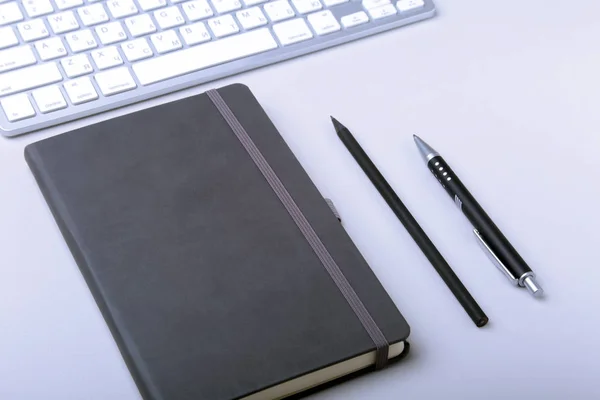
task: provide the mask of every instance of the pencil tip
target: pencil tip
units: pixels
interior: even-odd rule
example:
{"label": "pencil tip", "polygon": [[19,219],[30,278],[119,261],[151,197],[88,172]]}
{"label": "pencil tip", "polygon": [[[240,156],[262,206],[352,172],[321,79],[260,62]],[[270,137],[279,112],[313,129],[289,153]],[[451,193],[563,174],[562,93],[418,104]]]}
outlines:
{"label": "pencil tip", "polygon": [[330,116],[333,124],[336,131],[337,132],[338,132],[342,131],[345,127],[336,119],[332,116]]}

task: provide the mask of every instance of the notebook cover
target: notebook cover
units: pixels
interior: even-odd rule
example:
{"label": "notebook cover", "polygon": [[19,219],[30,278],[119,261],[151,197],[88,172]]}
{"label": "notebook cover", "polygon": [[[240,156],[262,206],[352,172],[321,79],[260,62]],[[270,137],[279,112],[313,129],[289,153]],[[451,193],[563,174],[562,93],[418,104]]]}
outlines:
{"label": "notebook cover", "polygon": [[[126,115],[31,144],[25,150],[26,160],[145,400],[233,400],[376,349],[373,342],[272,189],[206,94],[199,95]],[[219,92],[286,187],[390,343],[402,341],[409,336],[409,326],[247,86],[237,84],[220,88]]]}

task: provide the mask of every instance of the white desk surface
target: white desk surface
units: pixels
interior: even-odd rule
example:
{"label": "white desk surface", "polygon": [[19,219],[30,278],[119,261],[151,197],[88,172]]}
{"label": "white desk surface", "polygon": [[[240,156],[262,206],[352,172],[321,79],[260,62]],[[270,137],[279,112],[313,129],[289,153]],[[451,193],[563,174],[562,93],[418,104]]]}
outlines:
{"label": "white desk surface", "polygon": [[[311,397],[317,400],[352,399],[600,399],[600,268],[597,261],[600,242],[600,3],[594,0],[574,2],[540,0],[462,1],[437,0],[439,14],[434,19],[329,50],[32,135],[0,141],[0,398],[4,400],[140,400],[140,395],[23,159],[23,148],[28,143],[106,118],[238,81],[249,85],[322,193],[335,201],[348,231],[412,327],[412,354],[402,365],[349,382]],[[440,151],[539,276],[548,296],[542,302],[511,286],[477,246],[469,225],[423,165],[411,139],[415,132]],[[336,137],[329,119],[330,113],[349,126],[488,315],[491,323],[484,330],[475,327]]]}

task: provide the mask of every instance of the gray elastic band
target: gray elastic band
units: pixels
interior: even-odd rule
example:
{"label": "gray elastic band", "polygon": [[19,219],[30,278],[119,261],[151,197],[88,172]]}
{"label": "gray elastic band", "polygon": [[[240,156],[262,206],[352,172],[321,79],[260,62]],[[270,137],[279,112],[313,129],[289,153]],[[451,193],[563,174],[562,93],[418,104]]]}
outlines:
{"label": "gray elastic band", "polygon": [[349,304],[376,346],[376,369],[385,367],[388,359],[389,345],[385,337],[344,275],[312,227],[282,183],[231,110],[216,90],[211,90],[206,93],[226,121],[265,178],[287,210],[333,280]]}

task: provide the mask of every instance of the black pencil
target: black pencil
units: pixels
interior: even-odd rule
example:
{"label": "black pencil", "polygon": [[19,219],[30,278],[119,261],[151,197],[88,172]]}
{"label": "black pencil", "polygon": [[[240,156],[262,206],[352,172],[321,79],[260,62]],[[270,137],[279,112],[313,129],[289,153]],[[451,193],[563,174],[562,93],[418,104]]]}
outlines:
{"label": "black pencil", "polygon": [[457,276],[412,215],[355,139],[348,129],[333,117],[331,118],[337,134],[357,162],[406,229],[443,280],[475,324],[480,328],[488,323],[488,318]]}

